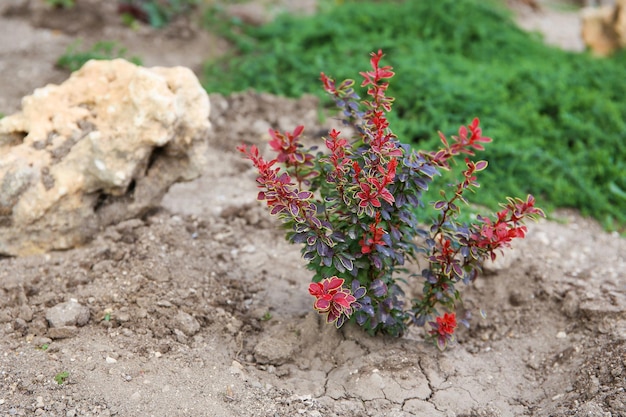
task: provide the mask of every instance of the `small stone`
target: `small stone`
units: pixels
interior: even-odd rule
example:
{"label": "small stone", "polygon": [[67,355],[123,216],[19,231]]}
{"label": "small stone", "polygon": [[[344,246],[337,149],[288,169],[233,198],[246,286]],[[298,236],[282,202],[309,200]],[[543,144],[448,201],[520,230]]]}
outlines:
{"label": "small stone", "polygon": [[61,339],[75,337],[78,333],[78,328],[74,326],[65,326],[61,327],[55,327],[48,329],[48,337],[51,339]]}
{"label": "small stone", "polygon": [[243,378],[245,374],[244,369],[242,364],[237,361],[233,361],[229,370],[232,375],[236,375]]}
{"label": "small stone", "polygon": [[186,336],[193,336],[199,331],[201,326],[197,320],[189,314],[182,311],[179,311],[177,315],[174,318],[174,327],[181,330]]}
{"label": "small stone", "polygon": [[0,323],[7,323],[12,321],[12,317],[7,310],[0,310]]}
{"label": "small stone", "polygon": [[20,333],[24,335],[27,333],[28,329],[28,325],[24,319],[23,321],[23,319],[19,317],[15,319],[13,326],[15,332]]}
{"label": "small stone", "polygon": [[524,296],[521,292],[517,290],[512,290],[509,296],[509,303],[513,306],[520,306],[526,303],[526,300]]}
{"label": "small stone", "polygon": [[557,339],[563,339],[567,338],[567,334],[565,332],[561,331],[557,333],[556,336]]}
{"label": "small stone", "polygon": [[117,360],[116,359],[109,356],[107,356],[105,360],[107,362],[105,363],[112,364],[117,363]]}
{"label": "small stone", "polygon": [[174,329],[173,331],[176,338],[177,342],[182,344],[186,344],[188,343],[188,339],[186,335],[180,330],[178,329]]}
{"label": "small stone", "polygon": [[132,398],[130,399],[136,401],[140,400],[141,396],[141,393],[137,391],[138,392],[133,393],[130,398]]}
{"label": "small stone", "polygon": [[579,296],[577,295],[575,291],[568,291],[564,298],[562,302],[562,310],[565,315],[570,318],[575,318],[579,312],[580,300]]}
{"label": "small stone", "polygon": [[33,312],[29,305],[23,304],[25,305],[21,305],[18,311],[18,318],[22,319],[27,322],[28,322],[32,321],[33,317]]}
{"label": "small stone", "polygon": [[76,326],[83,326],[89,321],[90,315],[89,309],[73,299],[67,302],[61,303],[51,308],[46,311],[46,318],[51,327]]}
{"label": "small stone", "polygon": [[126,328],[122,328],[121,333],[123,336],[128,337],[132,337],[134,336],[134,332],[131,330]]}
{"label": "small stone", "polygon": [[116,319],[120,322],[127,322],[130,320],[130,316],[129,313],[125,312],[121,312],[116,315]]}

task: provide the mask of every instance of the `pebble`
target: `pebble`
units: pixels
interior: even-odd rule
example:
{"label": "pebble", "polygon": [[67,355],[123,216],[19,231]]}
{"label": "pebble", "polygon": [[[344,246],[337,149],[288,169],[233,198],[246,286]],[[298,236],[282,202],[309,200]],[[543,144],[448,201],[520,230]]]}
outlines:
{"label": "pebble", "polygon": [[194,317],[189,314],[182,311],[179,311],[177,315],[174,318],[174,326],[181,331],[187,336],[193,336],[199,331],[201,327],[199,323]]}
{"label": "pebble", "polygon": [[61,327],[53,327],[48,330],[48,337],[52,339],[61,339],[75,337],[78,332],[77,327],[73,326],[65,326]]}
{"label": "pebble", "polygon": [[113,364],[117,362],[117,360],[116,359],[109,356],[107,356],[105,360],[106,360],[106,363]]}
{"label": "pebble", "polygon": [[90,313],[89,309],[81,304],[77,300],[73,299],[70,301],[58,304],[50,308],[46,312],[46,318],[51,327],[57,328],[67,326],[82,326],[88,323],[90,317]]}
{"label": "pebble", "polygon": [[29,305],[24,304],[19,307],[18,314],[18,318],[19,318],[27,322],[28,322],[32,321],[33,317],[33,312]]}

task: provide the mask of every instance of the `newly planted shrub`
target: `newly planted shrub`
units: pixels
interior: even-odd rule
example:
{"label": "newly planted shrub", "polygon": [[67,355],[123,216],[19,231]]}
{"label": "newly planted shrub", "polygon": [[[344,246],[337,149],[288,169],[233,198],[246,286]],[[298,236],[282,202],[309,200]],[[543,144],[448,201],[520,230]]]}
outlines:
{"label": "newly planted shrub", "polygon": [[[486,161],[473,161],[468,158],[492,140],[483,135],[478,118],[458,129],[458,136],[439,135],[443,146],[437,151],[416,151],[399,141],[391,129],[387,115],[392,110],[393,98],[387,96],[388,80],[394,76],[391,66],[380,66],[383,53],[372,53],[370,71],[361,72],[369,99],[361,102],[353,87],[355,81],[347,80],[340,83],[322,73],[321,77],[325,90],[342,110],[346,122],[357,132],[354,138],[345,138],[340,131],[332,130],[324,140],[326,152],[317,151],[315,147],[306,149],[299,141],[304,129],[301,125],[292,132],[281,133],[270,129],[270,146],[278,155],[267,162],[255,146],[238,148],[258,169],[259,199],[265,201],[271,213],[278,216],[287,226],[287,239],[300,245],[309,268],[315,272],[309,291],[315,298],[314,308],[339,328],[350,319],[371,333],[381,332],[397,336],[403,334],[408,325],[429,326],[428,333],[442,349],[453,337],[457,322],[456,309],[461,302],[461,294],[455,286],[459,283],[469,284],[477,278],[485,258],[495,259],[498,250],[509,245],[513,239],[525,237],[524,220],[544,215],[530,195],[525,199],[510,199],[493,218],[481,217],[472,225],[457,220],[467,194],[478,189],[477,174],[488,166]],[[430,225],[420,225],[414,212],[427,202],[425,194],[434,177],[444,170],[460,155],[465,155],[461,180],[450,188],[441,190],[433,206],[438,213]],[[406,276],[423,281],[422,295],[408,301],[399,282],[406,279],[399,277],[407,260],[418,261],[421,256],[424,267],[420,274]],[[457,320],[467,325],[467,316]]]}

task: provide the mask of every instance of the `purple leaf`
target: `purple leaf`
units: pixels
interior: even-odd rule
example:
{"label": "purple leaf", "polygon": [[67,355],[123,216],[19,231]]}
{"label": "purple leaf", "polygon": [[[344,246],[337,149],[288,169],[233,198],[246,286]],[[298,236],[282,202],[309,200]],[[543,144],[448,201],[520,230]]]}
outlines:
{"label": "purple leaf", "polygon": [[434,204],[434,208],[437,210],[440,210],[444,208],[447,204],[447,202],[445,201],[438,201]]}
{"label": "purple leaf", "polygon": [[460,278],[461,277],[463,277],[463,271],[461,267],[458,263],[454,263],[453,265],[453,269],[456,276]]}
{"label": "purple leaf", "polygon": [[381,268],[382,270],[382,261],[379,256],[373,255],[370,258],[370,259],[374,265],[375,268],[380,270]]}
{"label": "purple leaf", "polygon": [[278,204],[274,206],[270,212],[271,215],[275,215],[279,213],[280,213],[286,209],[286,206],[279,204]]}
{"label": "purple leaf", "polygon": [[352,260],[342,255],[338,255],[339,260],[346,270],[351,271],[354,267]]}
{"label": "purple leaf", "polygon": [[336,258],[333,258],[333,264],[338,271],[342,273],[345,272],[346,269],[345,268],[338,257],[334,257]]}
{"label": "purple leaf", "polygon": [[298,205],[294,202],[291,202],[289,208],[290,206],[290,211],[293,217],[297,217],[299,213],[299,209]]}
{"label": "purple leaf", "polygon": [[373,295],[377,297],[381,297],[387,294],[388,290],[387,286],[382,280],[378,279],[374,280],[370,286],[370,291]]}
{"label": "purple leaf", "polygon": [[353,290],[353,296],[358,299],[364,296],[366,292],[366,288],[364,287],[359,287],[355,290]]}

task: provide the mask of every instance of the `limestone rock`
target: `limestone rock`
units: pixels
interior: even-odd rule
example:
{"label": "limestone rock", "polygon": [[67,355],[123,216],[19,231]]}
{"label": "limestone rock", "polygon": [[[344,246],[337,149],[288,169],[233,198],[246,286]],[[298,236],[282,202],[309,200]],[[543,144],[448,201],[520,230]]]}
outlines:
{"label": "limestone rock", "polygon": [[587,7],[581,10],[582,26],[582,35],[584,43],[591,49],[593,53],[599,56],[607,56],[614,52],[618,49],[626,47],[626,0],[619,0],[613,5],[603,5],[600,7]]}
{"label": "limestone rock", "polygon": [[142,68],[120,59],[110,61],[90,61],[61,85],[51,85],[35,90],[34,94],[23,99],[22,111],[0,120],[0,254],[24,255],[74,247],[85,242],[104,226],[139,216],[158,205],[169,187],[175,182],[191,180],[199,176],[206,156],[210,106],[208,96],[191,70],[184,68]]}

